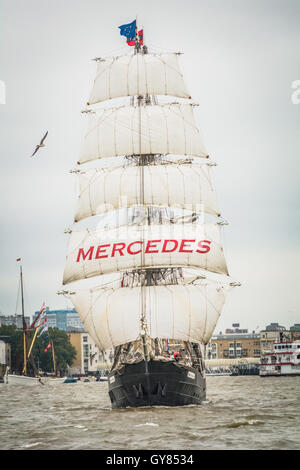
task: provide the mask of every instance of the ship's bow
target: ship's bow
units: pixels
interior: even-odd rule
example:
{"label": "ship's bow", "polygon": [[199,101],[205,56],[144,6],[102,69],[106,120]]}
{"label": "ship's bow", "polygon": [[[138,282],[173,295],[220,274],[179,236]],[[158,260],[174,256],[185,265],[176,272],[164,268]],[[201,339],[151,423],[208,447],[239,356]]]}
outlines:
{"label": "ship's bow", "polygon": [[109,394],[113,408],[128,407],[153,406],[168,406],[199,405],[206,397],[206,385],[204,377],[199,370],[172,362],[166,362],[155,360],[151,360],[147,364],[143,361],[132,364],[126,364],[120,369],[112,371],[109,376]]}

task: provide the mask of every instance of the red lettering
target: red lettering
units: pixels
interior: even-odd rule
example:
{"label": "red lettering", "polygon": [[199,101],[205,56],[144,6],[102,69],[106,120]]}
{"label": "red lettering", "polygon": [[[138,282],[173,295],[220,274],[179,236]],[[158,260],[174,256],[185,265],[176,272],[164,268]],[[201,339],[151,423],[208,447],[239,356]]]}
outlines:
{"label": "red lettering", "polygon": [[[163,245],[162,252],[168,252],[166,253],[172,252],[176,250],[178,246],[178,241],[176,240],[165,240]],[[176,245],[172,248],[168,250],[166,247],[169,242],[175,243],[173,244]]]}
{"label": "red lettering", "polygon": [[[105,244],[107,245],[99,245],[97,249],[96,256],[95,254],[95,259],[106,258],[108,257],[107,253],[106,255],[100,255],[100,253],[102,253],[106,251],[106,248],[110,246],[110,244]],[[104,248],[104,250],[101,249]]]}
{"label": "red lettering", "polygon": [[195,242],[195,240],[182,240],[180,245],[179,252],[190,253],[194,252],[193,251],[193,249],[189,250],[188,249],[184,249],[186,244],[187,243],[191,242]]}
{"label": "red lettering", "polygon": [[[120,242],[122,243],[115,243],[113,244],[112,255],[110,256],[114,257],[115,256],[115,252],[117,251],[119,252],[121,256],[125,256],[124,255],[123,251],[126,245],[127,244]],[[116,246],[121,245],[121,247],[119,248]]]}
{"label": "red lettering", "polygon": [[144,241],[136,241],[131,243],[130,243],[127,248],[127,252],[131,255],[133,255],[141,253],[142,250],[141,249],[135,252],[131,250],[131,247],[135,244],[141,244],[142,246],[143,242]]}
{"label": "red lettering", "polygon": [[157,243],[161,242],[161,240],[149,240],[147,243],[147,244],[146,248],[145,253],[157,253],[159,252],[158,249],[153,251],[149,251],[151,247],[152,248],[158,248],[154,245]]}
{"label": "red lettering", "polygon": [[93,254],[94,246],[91,246],[87,252],[85,253],[84,254],[84,249],[82,248],[79,249],[78,252],[77,260],[75,261],[79,262],[80,261],[80,257],[81,255],[84,261],[88,255],[89,256],[88,259],[91,260]]}
{"label": "red lettering", "polygon": [[204,249],[202,250],[196,250],[196,252],[201,253],[206,253],[210,251],[210,247],[211,241],[207,240],[201,240],[198,244],[199,247]]}

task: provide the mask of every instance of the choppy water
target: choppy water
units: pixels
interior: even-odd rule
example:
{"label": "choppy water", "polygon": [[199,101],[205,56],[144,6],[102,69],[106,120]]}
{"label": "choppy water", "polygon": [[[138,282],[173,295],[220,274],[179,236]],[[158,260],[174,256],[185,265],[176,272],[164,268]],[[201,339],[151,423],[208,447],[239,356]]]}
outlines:
{"label": "choppy water", "polygon": [[107,392],[107,382],[95,382],[71,384],[52,384],[48,386],[26,387],[0,384],[0,449],[5,450],[52,450],[56,449],[75,450],[137,450],[141,449],[158,450],[173,450],[264,449],[280,449],[285,450],[300,449],[300,377],[272,378],[261,378],[257,376],[241,377],[207,377],[207,400],[202,406],[180,407],[176,408],[166,407],[112,410]]}

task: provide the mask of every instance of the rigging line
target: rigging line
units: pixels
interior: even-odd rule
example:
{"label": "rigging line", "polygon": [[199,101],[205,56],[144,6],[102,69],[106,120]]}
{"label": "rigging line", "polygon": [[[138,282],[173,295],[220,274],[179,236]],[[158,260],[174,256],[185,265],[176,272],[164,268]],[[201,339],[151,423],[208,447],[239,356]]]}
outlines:
{"label": "rigging line", "polygon": [[[33,311],[31,305],[28,294],[28,292],[25,285],[24,278],[23,276],[23,284],[24,294],[24,298],[26,298],[26,305],[29,305],[29,310],[30,312]],[[24,314],[25,316],[25,311]],[[28,312],[28,309],[27,310]]]}
{"label": "rigging line", "polygon": [[204,169],[200,167],[199,169],[203,177],[207,182],[211,190],[211,191],[215,193],[215,189],[213,184],[211,180],[211,176],[210,171],[208,164],[204,162],[204,165],[208,166],[207,167],[204,171]]}
{"label": "rigging line", "polygon": [[162,49],[161,46],[158,46],[154,44],[150,43],[148,43],[148,47],[153,47],[153,50],[161,51],[160,53],[168,53],[179,54],[176,52],[173,51],[175,50],[166,49]]}
{"label": "rigging line", "polygon": [[[161,129],[157,129],[154,125],[151,129],[148,125],[148,130],[146,126],[144,130],[140,127],[140,131],[134,128],[135,127],[134,120],[134,115],[132,112],[132,124],[131,126],[121,120],[120,117],[118,120],[117,112],[120,108],[129,107],[125,106],[121,106],[121,107],[109,110],[110,114],[106,116],[104,115],[106,110],[102,110],[104,114],[96,120],[98,121],[86,132],[85,138],[87,138],[91,133],[95,131],[97,135],[97,140],[99,140],[100,130],[100,126],[105,120],[115,128],[116,124],[121,128],[129,130],[132,134],[132,139],[134,134],[136,134],[140,137],[143,136],[147,142],[148,139],[150,146],[152,141],[149,138],[148,132],[152,131],[150,132],[156,137],[162,138],[164,135],[161,131]],[[194,122],[191,121],[184,116],[181,110],[179,110],[179,114],[173,107],[174,104],[177,107],[181,107],[180,103],[174,103],[170,104],[168,103],[163,105],[156,105],[161,109],[162,113],[161,115],[167,127],[168,116],[165,111],[164,107],[168,107],[169,112],[174,114],[179,120],[181,119],[184,128],[185,154],[183,155],[188,155],[186,147],[186,127],[188,126],[194,130],[196,135],[202,140],[200,134],[199,130]],[[100,154],[99,145],[98,141],[98,154]],[[205,153],[202,150],[201,153]]]}
{"label": "rigging line", "polygon": [[113,63],[114,65],[115,60],[113,60],[113,61],[109,68],[108,79],[108,86],[109,92],[108,90],[108,94],[111,98],[111,81],[112,67]]}
{"label": "rigging line", "polygon": [[[109,281],[99,286],[94,287],[90,289],[92,292],[96,292],[99,290],[106,290],[104,291],[111,290],[109,289],[115,290],[119,289],[119,286],[117,285],[114,287],[109,287],[110,284],[119,283],[120,281],[120,279],[114,279],[116,280]],[[99,294],[100,295],[102,295],[101,291]]]}
{"label": "rigging line", "polygon": [[19,276],[18,288],[17,297],[15,312],[15,316],[17,316],[17,312],[19,300],[20,292],[21,280]]}
{"label": "rigging line", "polygon": [[[178,68],[174,67],[169,64],[164,60],[163,59],[163,58],[158,56],[158,58],[165,67],[166,68],[168,68],[175,72],[182,78],[183,78],[183,75],[180,70],[178,66]],[[175,53],[171,53],[175,55],[177,54]],[[170,96],[172,96],[171,94]],[[166,71],[165,72],[166,74]]]}
{"label": "rigging line", "polygon": [[[216,187],[212,173],[208,167],[208,173],[211,181],[211,185],[213,190],[216,204],[216,207],[219,209],[220,207],[218,201],[218,197]],[[218,217],[220,217],[223,212],[219,210],[218,214]]]}
{"label": "rigging line", "polygon": [[[180,108],[179,113],[177,111],[173,106],[176,106],[176,108],[183,106],[191,106],[189,105],[182,105],[178,103],[167,103],[163,105],[156,105],[161,109],[163,118],[167,126],[169,118],[165,111],[166,106],[171,114],[172,112],[178,119],[182,121],[183,126],[184,138],[185,155],[188,155],[187,148],[187,139],[186,132],[188,127],[192,128],[201,140],[200,132],[195,122],[193,122],[186,118]],[[154,127],[151,128],[151,133],[155,135],[156,138],[158,136],[161,137],[164,135],[159,128],[159,130]],[[119,125],[123,126],[130,130],[134,133],[137,133],[136,129],[130,128],[120,121],[119,120]],[[147,139],[148,136],[143,131],[142,135]],[[148,142],[151,144],[151,141]],[[150,132],[150,125],[149,130]],[[203,151],[200,152],[203,153]],[[190,108],[185,108],[188,109]],[[169,144],[168,147],[169,149]]]}
{"label": "rigging line", "polygon": [[[86,138],[91,132],[92,132],[96,129],[107,119],[119,108],[108,108],[104,109],[103,109],[95,111],[95,112],[91,115],[96,114],[95,118],[96,122],[93,127],[90,128],[92,129],[88,129],[85,135]],[[110,115],[106,116],[105,117],[105,113],[106,111],[110,111]],[[101,111],[102,115],[103,116],[99,116],[99,111]]]}
{"label": "rigging line", "polygon": [[169,293],[171,299],[172,309],[172,335],[174,339],[175,333],[175,323],[174,306],[174,297],[172,288],[167,285],[165,286],[164,286]]}
{"label": "rigging line", "polygon": [[[183,109],[191,109],[193,105],[188,103],[187,104],[183,104],[178,102],[175,102],[171,103],[166,103],[163,105],[159,105],[162,106],[168,106],[171,113],[175,114],[178,118],[181,118],[184,123],[187,124],[198,132],[198,133],[200,137],[200,132],[196,124],[195,118],[191,112],[191,114],[193,121],[190,120],[185,117],[183,112],[181,111],[181,107],[183,107]],[[177,108],[180,108],[178,114],[177,109]]]}
{"label": "rigging line", "polygon": [[[114,58],[113,56],[111,63],[107,64],[107,66],[100,71],[97,70],[96,76],[94,80],[94,87],[96,83],[101,77],[102,75],[108,71],[109,71],[109,80],[108,78],[109,84],[109,91],[108,95],[111,96],[110,85],[110,77],[111,69],[115,62],[118,58]],[[99,62],[98,66],[98,70],[100,67],[100,63],[102,62]],[[109,60],[111,58],[109,58],[105,60]],[[99,102],[101,101],[96,101]],[[95,104],[94,102],[93,104]]]}
{"label": "rigging line", "polygon": [[[204,327],[203,336],[207,335],[206,334],[207,324],[208,316],[208,312],[207,297],[206,295],[205,304],[205,316]],[[207,285],[206,285],[202,287],[204,288],[203,289],[207,290]]]}
{"label": "rigging line", "polygon": [[97,332],[97,330],[95,327],[95,325],[92,311],[93,305],[92,296],[92,292],[90,289],[90,306],[88,310],[87,311],[86,315],[83,320],[84,326],[85,324],[90,322],[88,320],[90,319],[92,324],[95,335],[100,345],[102,344]]}
{"label": "rigging line", "polygon": [[148,79],[147,64],[147,60],[146,58],[148,54],[147,54],[143,56],[145,58],[144,63],[144,67],[145,71],[144,69],[145,77],[145,85],[147,92],[148,90]]}
{"label": "rigging line", "polygon": [[[133,124],[129,125],[125,122],[121,122],[123,121],[117,116],[117,111],[121,108],[125,107],[127,106],[123,106],[119,108],[112,109],[112,113],[108,116],[103,116],[102,119],[97,122],[92,129],[90,129],[86,136],[92,132],[96,130],[97,131],[99,126],[105,121],[107,121],[111,124],[115,124],[115,120],[119,124],[117,125],[136,134],[139,136],[140,134],[147,139],[148,136],[146,132],[142,132],[142,130],[140,131],[134,128],[134,120],[135,122],[134,116],[134,112],[130,114],[132,114],[132,123]],[[115,112],[115,116],[111,116],[113,112],[114,114]]]}
{"label": "rigging line", "polygon": [[[209,304],[212,308],[218,315],[219,318],[221,312],[217,309],[215,305],[210,300],[208,295],[206,291],[205,295],[202,291],[202,289],[204,289],[206,290],[207,285],[205,286],[195,286],[195,288],[199,289],[199,292],[201,296],[206,300],[204,301],[209,303]],[[224,297],[224,292],[223,294],[223,299]],[[223,302],[224,304],[224,300],[225,300],[224,298]]]}
{"label": "rigging line", "polygon": [[[91,197],[91,182],[88,182],[87,186],[88,194],[88,200],[90,213],[93,214],[93,211]],[[85,190],[84,189],[80,191],[80,197],[84,194]],[[92,174],[92,180],[95,176],[95,172],[93,176]]]}
{"label": "rigging line", "polygon": [[[181,176],[181,182],[183,185],[183,205],[187,204],[186,203],[186,176],[185,176],[183,168],[178,167],[179,172]],[[199,187],[201,188],[200,184]]]}
{"label": "rigging line", "polygon": [[[120,56],[127,55],[131,55],[131,51],[128,51],[128,47],[126,46],[122,46],[120,47],[106,52],[104,57],[102,58],[105,60],[110,58],[119,57],[118,55],[115,55],[118,53],[120,53]],[[128,54],[122,54],[126,52],[128,52]],[[113,53],[117,53],[115,54]]]}
{"label": "rigging line", "polygon": [[[187,295],[189,307],[189,322],[188,333],[188,337],[191,337],[191,333],[192,319],[191,302],[191,295]],[[186,293],[190,292],[189,291],[187,285],[183,286]]]}
{"label": "rigging line", "polygon": [[[104,121],[108,121],[108,123],[112,125],[112,127],[116,126],[116,122],[119,127],[122,127],[127,130],[131,131],[133,138],[133,134],[135,134],[139,136],[139,131],[135,129],[134,128],[134,113],[132,113],[132,123],[133,124],[129,125],[119,119],[118,118],[117,113],[116,111],[120,108],[114,108],[116,109],[111,108],[112,113],[108,116],[103,116],[95,123],[93,127],[86,132],[85,137],[86,138],[93,132],[97,132],[97,141],[99,140],[100,132],[99,128],[103,123]],[[141,131],[141,135],[147,139],[148,135],[145,133]],[[98,143],[98,154],[102,154],[101,153],[99,149],[99,141]],[[134,147],[133,144],[133,140],[132,143],[132,148]],[[103,110],[104,112],[107,110]],[[114,116],[111,115],[114,114]]]}
{"label": "rigging line", "polygon": [[[109,297],[114,293],[112,292],[107,296],[106,297],[105,316],[106,318],[107,328],[112,345],[113,343],[112,336],[109,324],[108,315],[108,310],[109,312],[108,305]],[[102,344],[98,335],[97,330],[95,326],[94,320],[94,316],[92,313],[91,318],[92,316],[92,321],[97,338],[98,338],[99,344]],[[93,302],[92,298],[93,298],[92,292],[90,289],[91,297],[91,303],[92,307],[94,307],[96,300],[100,299],[95,299],[94,304],[93,306]],[[102,348],[103,350],[103,347]]]}

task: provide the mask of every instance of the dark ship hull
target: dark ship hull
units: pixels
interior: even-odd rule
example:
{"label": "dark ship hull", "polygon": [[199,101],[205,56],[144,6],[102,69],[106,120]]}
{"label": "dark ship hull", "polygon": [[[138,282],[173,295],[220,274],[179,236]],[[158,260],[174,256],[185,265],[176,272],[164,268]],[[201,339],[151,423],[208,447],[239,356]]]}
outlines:
{"label": "dark ship hull", "polygon": [[199,405],[206,397],[206,383],[205,379],[199,370],[170,361],[151,360],[147,363],[148,369],[147,373],[145,361],[131,364],[125,364],[119,369],[111,371],[108,381],[109,387],[109,394],[112,405],[112,408],[133,407],[154,406],[170,406]]}

